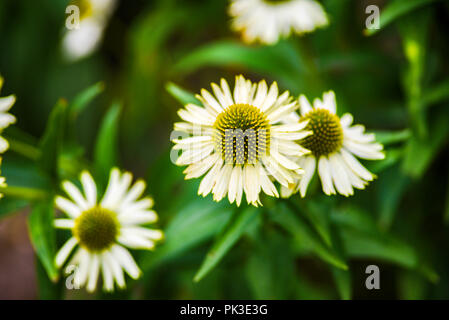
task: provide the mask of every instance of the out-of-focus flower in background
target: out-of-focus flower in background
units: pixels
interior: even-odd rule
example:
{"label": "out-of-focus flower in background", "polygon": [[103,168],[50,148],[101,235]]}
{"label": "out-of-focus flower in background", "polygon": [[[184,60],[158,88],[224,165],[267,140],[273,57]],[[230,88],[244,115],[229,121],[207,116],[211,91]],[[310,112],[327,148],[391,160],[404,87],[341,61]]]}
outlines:
{"label": "out-of-focus flower in background", "polygon": [[[16,123],[16,118],[12,115],[8,113],[8,112],[14,104],[16,100],[15,95],[11,95],[4,97],[0,97],[0,133],[1,135],[2,131],[10,125]],[[8,141],[0,135],[0,149],[0,153],[4,153],[9,147]],[[0,91],[3,85],[3,79],[0,75]]]}
{"label": "out-of-focus flower in background", "polygon": [[63,182],[63,188],[69,196],[71,200],[58,196],[55,201],[56,206],[70,217],[54,219],[55,228],[72,230],[72,236],[59,251],[55,259],[56,265],[61,267],[75,247],[80,246],[68,264],[77,266],[73,279],[74,285],[80,287],[86,285],[87,291],[95,291],[100,270],[103,276],[104,291],[113,291],[115,282],[121,288],[125,287],[124,271],[135,280],[141,275],[141,271],[128,251],[125,247],[136,249],[153,249],[156,241],[163,239],[163,231],[146,228],[140,225],[156,222],[158,218],[156,212],[152,210],[153,200],[148,197],[138,200],[144,192],[146,185],[144,181],[138,181],[130,188],[133,177],[131,173],[122,173],[117,169],[112,169],[110,176],[109,184],[101,201],[97,203],[97,187],[91,175],[87,172],[81,173],[81,181],[83,188],[84,196],[75,185],[68,181]]}
{"label": "out-of-focus flower in background", "polygon": [[105,28],[106,28],[108,21],[116,6],[118,0],[75,0],[70,4],[73,5],[78,6],[80,13],[79,25],[75,28],[66,31],[63,38],[62,43],[63,53],[66,59],[70,61],[74,61],[87,56],[94,52],[98,47],[101,42]]}
{"label": "out-of-focus flower in background", "polygon": [[[176,123],[174,130],[194,134],[190,138],[174,139],[175,149],[183,151],[175,164],[180,165],[189,165],[185,171],[186,179],[197,178],[206,173],[199,187],[199,194],[205,196],[212,192],[214,201],[219,201],[227,195],[230,202],[239,205],[244,191],[248,203],[256,206],[260,205],[259,195],[261,191],[271,196],[278,197],[278,192],[270,177],[286,187],[304,172],[299,165],[288,157],[299,157],[310,152],[294,142],[307,136],[312,132],[303,130],[307,124],[298,122],[290,124],[282,124],[282,119],[291,115],[298,106],[287,91],[279,95],[276,81],[268,88],[266,82],[253,83],[242,76],[237,76],[233,95],[225,79],[221,79],[221,87],[212,82],[212,87],[215,97],[204,88],[197,97],[202,103],[204,107],[188,104],[177,113],[186,122]],[[244,137],[249,132],[255,134]],[[194,130],[199,126],[201,131]]]}
{"label": "out-of-focus flower in background", "polygon": [[282,37],[288,37],[292,31],[297,34],[301,34],[306,33],[327,25],[328,21],[326,13],[320,4],[313,0],[232,0],[229,9],[229,13],[233,18],[231,27],[235,30],[241,32],[244,41],[250,43],[259,41],[265,44],[271,44],[275,43]]}
{"label": "out-of-focus flower in background", "polygon": [[384,159],[383,146],[375,141],[375,135],[365,133],[365,127],[361,125],[352,125],[353,119],[352,114],[346,113],[340,119],[336,114],[336,101],[334,92],[330,91],[323,94],[323,100],[315,99],[313,108],[303,94],[299,99],[301,116],[298,121],[308,120],[307,130],[312,130],[313,134],[299,142],[302,146],[311,150],[311,154],[299,159],[299,164],[306,170],[301,180],[292,188],[282,188],[282,196],[290,196],[292,192],[300,191],[302,198],[306,195],[308,185],[315,172],[316,167],[318,162],[318,171],[324,193],[328,195],[339,193],[346,196],[353,195],[353,188],[364,189],[368,182],[376,177],[366,169],[353,155],[364,159],[377,160]]}

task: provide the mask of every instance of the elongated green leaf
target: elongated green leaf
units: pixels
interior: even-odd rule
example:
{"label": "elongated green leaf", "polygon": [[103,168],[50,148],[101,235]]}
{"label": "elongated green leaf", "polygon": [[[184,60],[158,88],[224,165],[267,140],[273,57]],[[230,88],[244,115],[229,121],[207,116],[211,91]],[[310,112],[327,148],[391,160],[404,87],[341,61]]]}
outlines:
{"label": "elongated green leaf", "polygon": [[41,155],[38,162],[42,170],[55,179],[58,174],[58,162],[61,151],[64,132],[64,128],[66,116],[67,101],[60,99],[52,111],[49,118],[45,132],[40,144]]}
{"label": "elongated green leaf", "polygon": [[69,113],[71,117],[75,117],[86,108],[89,104],[91,102],[103,91],[105,86],[103,82],[99,82],[89,87],[77,95],[69,105]]}
{"label": "elongated green leaf", "polygon": [[447,125],[447,121],[444,115],[440,115],[432,125],[432,130],[428,139],[422,139],[414,136],[409,142],[406,149],[402,167],[403,171],[413,178],[420,178],[425,172],[438,153],[443,147],[447,141],[447,137],[449,133],[449,126]]}
{"label": "elongated green leaf", "polygon": [[295,213],[282,203],[277,206],[276,212],[272,212],[270,216],[273,220],[280,225],[293,236],[295,242],[299,245],[314,253],[326,262],[340,269],[347,270],[348,267],[345,261],[333,250],[325,245],[321,240],[305,222],[300,218],[299,214]]}
{"label": "elongated green leaf", "polygon": [[384,172],[380,178],[378,183],[379,189],[378,195],[379,211],[379,222],[382,228],[389,229],[392,224],[400,202],[410,182],[408,177],[403,174],[397,166]]}
{"label": "elongated green leaf", "polygon": [[195,276],[193,281],[197,282],[204,278],[218,263],[231,248],[239,239],[248,227],[255,219],[258,212],[255,208],[248,208],[242,211],[237,211],[233,218],[216,240],[213,245]]}
{"label": "elongated green leaf", "polygon": [[307,209],[303,210],[304,214],[309,220],[312,225],[316,230],[328,247],[332,246],[330,231],[329,218],[329,208],[324,201],[308,201],[306,204],[306,208]]}
{"label": "elongated green leaf", "polygon": [[405,130],[389,132],[387,131],[375,131],[376,141],[377,141],[385,146],[406,141],[411,137],[411,131],[408,129],[403,129]]}
{"label": "elongated green leaf", "polygon": [[422,101],[423,107],[429,107],[449,99],[449,79],[448,79],[428,89],[423,93],[422,97]]}
{"label": "elongated green leaf", "polygon": [[36,272],[38,287],[38,298],[41,300],[56,300],[61,298],[62,288],[62,282],[55,283],[50,280],[44,267],[40,260],[36,258]]}
{"label": "elongated green leaf", "polygon": [[196,200],[184,206],[178,213],[174,219],[170,222],[165,230],[165,241],[154,253],[150,253],[143,256],[139,264],[143,270],[147,270],[167,261],[175,258],[183,254],[188,250],[208,240],[222,230],[231,216],[233,208],[231,209],[223,203],[211,203],[205,199],[196,199]]}
{"label": "elongated green leaf", "polygon": [[53,225],[54,210],[52,200],[47,200],[34,205],[31,213],[28,219],[28,225],[30,237],[32,243],[37,255],[42,263],[49,277],[52,281],[56,281],[58,279],[59,275],[58,271],[54,262],[54,258],[56,253],[56,242],[55,233]]}
{"label": "elongated green leaf", "polygon": [[98,174],[105,179],[108,177],[110,169],[118,164],[118,138],[120,114],[121,110],[121,105],[115,102],[111,107],[105,116],[102,122],[98,135],[94,152],[94,157],[95,169]]}
{"label": "elongated green leaf", "polygon": [[297,269],[296,258],[291,249],[291,242],[289,238],[277,232],[271,231],[254,239],[247,262],[245,266],[245,276],[255,299],[291,299],[295,296],[297,275]]}
{"label": "elongated green leaf", "polygon": [[337,289],[341,299],[346,300],[347,300],[351,299],[352,293],[352,288],[350,271],[348,270],[343,270],[338,268],[332,267],[332,274],[337,287]]}
{"label": "elongated green leaf", "polygon": [[418,264],[418,258],[413,248],[399,240],[385,235],[375,234],[368,234],[354,230],[347,229],[342,233],[342,237],[345,249],[349,257],[381,259],[382,260],[391,262],[410,269],[417,268]]}
{"label": "elongated green leaf", "polygon": [[197,104],[201,104],[199,100],[195,98],[194,94],[190,92],[171,82],[169,82],[166,86],[166,90],[177,100],[182,104],[185,105],[189,103]]}
{"label": "elongated green leaf", "polygon": [[365,32],[366,35],[372,35],[376,33],[380,30],[384,28],[391,23],[402,16],[418,8],[432,3],[437,0],[395,0],[397,1],[392,1],[387,4],[385,8],[381,11],[380,18],[380,29],[366,29]]}
{"label": "elongated green leaf", "polygon": [[367,166],[368,170],[376,174],[379,174],[385,170],[393,166],[399,162],[402,158],[404,155],[404,147],[400,147],[402,148],[396,148],[394,149],[390,148],[384,152],[386,156],[385,159],[377,161],[369,162],[366,163],[366,168]]}
{"label": "elongated green leaf", "polygon": [[426,116],[424,107],[422,103],[423,80],[425,75],[426,67],[426,59],[428,48],[428,41],[430,14],[426,9],[415,13],[401,20],[399,24],[399,30],[401,35],[404,54],[408,61],[408,65],[403,77],[403,88],[407,95],[407,105],[412,126],[413,133],[421,138],[427,135]]}
{"label": "elongated green leaf", "polygon": [[186,74],[207,66],[217,66],[222,67],[237,66],[244,67],[261,73],[270,75],[278,80],[291,89],[297,89],[300,76],[303,72],[304,68],[300,57],[292,46],[287,42],[281,41],[276,46],[264,47],[250,47],[237,42],[223,41],[219,41],[199,48],[179,61],[174,67],[174,72]]}

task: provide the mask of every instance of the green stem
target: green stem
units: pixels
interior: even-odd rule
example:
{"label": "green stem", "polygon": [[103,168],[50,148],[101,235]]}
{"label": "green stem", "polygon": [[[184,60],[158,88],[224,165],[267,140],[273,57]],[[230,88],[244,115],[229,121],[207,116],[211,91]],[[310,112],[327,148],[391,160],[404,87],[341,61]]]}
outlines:
{"label": "green stem", "polygon": [[10,150],[15,152],[19,154],[32,160],[36,160],[40,157],[41,153],[39,149],[34,146],[31,145],[24,142],[9,138],[8,140],[10,144]]}
{"label": "green stem", "polygon": [[25,187],[13,186],[8,186],[4,188],[0,188],[0,192],[4,194],[5,196],[10,197],[19,198],[29,200],[39,200],[47,197],[48,193],[46,191],[42,190]]}

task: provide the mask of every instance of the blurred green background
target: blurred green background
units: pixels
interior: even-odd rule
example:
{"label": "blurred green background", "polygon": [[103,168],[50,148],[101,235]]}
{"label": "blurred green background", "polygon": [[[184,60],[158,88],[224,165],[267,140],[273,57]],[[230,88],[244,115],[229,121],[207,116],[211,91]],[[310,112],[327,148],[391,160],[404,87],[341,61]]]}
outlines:
{"label": "blurred green background", "polygon": [[[83,298],[165,299],[449,299],[449,148],[449,5],[447,1],[413,0],[386,1],[334,0],[321,1],[330,19],[329,27],[302,37],[293,36],[273,46],[244,45],[230,27],[225,0],[147,0],[121,1],[109,22],[100,48],[91,56],[73,63],[66,62],[60,53],[68,0],[1,0],[0,5],[0,73],[6,79],[1,96],[14,93],[18,100],[11,111],[19,121],[2,134],[11,142],[11,148],[4,156],[2,172],[11,188],[0,202],[0,289],[0,298],[78,299]],[[178,108],[195,93],[224,77],[232,83],[236,74],[243,74],[253,80],[277,81],[281,89],[288,90],[295,96],[303,94],[312,99],[331,89],[336,92],[339,114],[349,112],[385,145],[387,157],[383,161],[363,163],[379,177],[366,189],[349,198],[324,196],[315,177],[308,199],[303,200],[297,195],[288,200],[262,198],[263,208],[236,207],[225,200],[219,203],[197,196],[198,180],[184,181],[183,170],[170,161],[170,137]],[[66,290],[63,276],[57,282],[58,274],[49,261],[67,236],[53,231],[44,212],[53,212],[50,198],[57,192],[61,179],[75,179],[82,168],[88,168],[104,183],[111,165],[116,165],[148,180],[148,191],[154,198],[166,239],[154,252],[133,252],[145,275],[137,281],[127,281],[129,289],[109,295],[98,293],[90,296],[83,290]],[[376,4],[382,9],[381,30],[365,35],[366,6]],[[381,290],[365,289],[365,268],[371,264],[379,265],[381,273]],[[31,250],[30,239],[38,255]]]}

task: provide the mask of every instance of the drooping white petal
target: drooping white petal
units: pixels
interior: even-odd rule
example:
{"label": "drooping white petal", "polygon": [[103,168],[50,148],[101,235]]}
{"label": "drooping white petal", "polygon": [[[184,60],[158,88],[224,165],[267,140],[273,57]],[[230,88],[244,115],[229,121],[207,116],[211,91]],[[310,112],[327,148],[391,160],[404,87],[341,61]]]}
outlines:
{"label": "drooping white petal", "polygon": [[131,278],[136,279],[141,275],[141,272],[139,268],[130,253],[126,249],[119,245],[114,245],[111,249],[111,253],[113,254],[115,258],[120,264],[123,268],[128,274]]}
{"label": "drooping white petal", "polygon": [[315,157],[311,156],[309,156],[305,158],[304,162],[304,166],[303,168],[305,172],[303,176],[301,178],[299,182],[299,190],[302,197],[305,197],[307,190],[309,184],[315,172],[316,166],[316,161]]}
{"label": "drooping white petal", "polygon": [[325,194],[329,195],[334,194],[336,193],[333,184],[332,180],[331,173],[330,165],[327,158],[323,156],[321,156],[318,162],[318,171],[321,181],[323,190]]}
{"label": "drooping white petal", "polygon": [[330,155],[329,158],[330,169],[333,182],[338,192],[343,195],[348,196],[353,194],[353,190],[350,181],[349,177],[347,175],[344,165],[336,155]]}
{"label": "drooping white petal", "polygon": [[61,248],[58,252],[55,258],[55,263],[57,267],[61,267],[67,259],[70,254],[78,242],[76,238],[75,237],[71,237]]}
{"label": "drooping white petal", "polygon": [[91,261],[89,270],[88,275],[88,280],[87,285],[86,287],[87,291],[92,292],[95,290],[97,283],[99,275],[100,269],[100,259],[98,255],[99,254],[92,254],[91,257]]}

